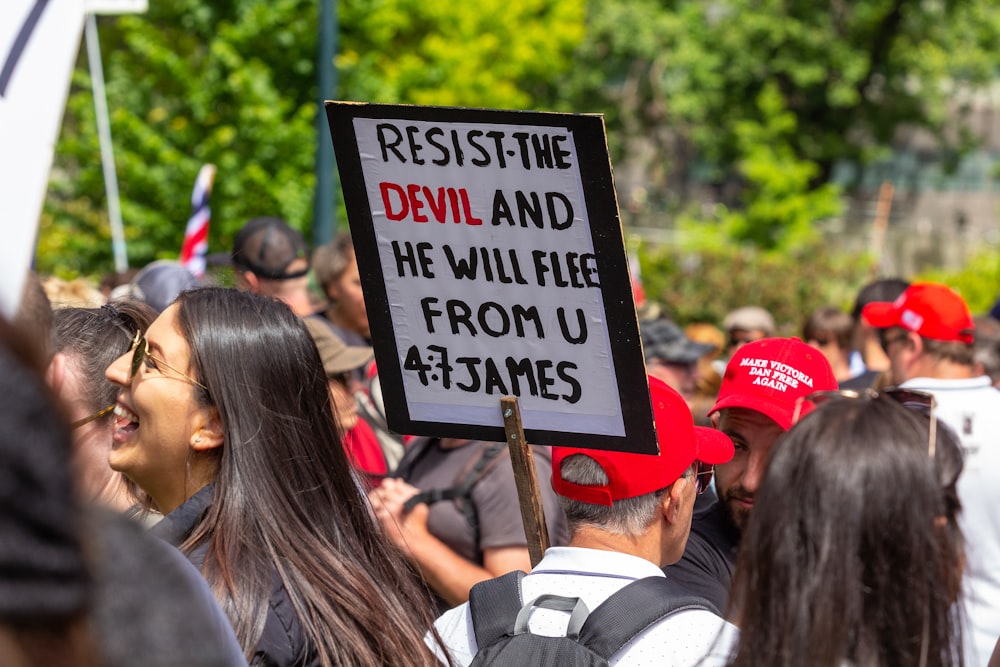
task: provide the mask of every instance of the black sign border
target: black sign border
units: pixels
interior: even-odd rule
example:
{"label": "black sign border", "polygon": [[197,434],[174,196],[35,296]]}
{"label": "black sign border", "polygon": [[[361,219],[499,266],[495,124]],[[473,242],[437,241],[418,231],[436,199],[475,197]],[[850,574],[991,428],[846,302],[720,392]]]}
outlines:
{"label": "black sign border", "polygon": [[[602,115],[574,114],[325,101],[325,105],[361,279],[389,424],[397,433],[505,442],[504,427],[415,420],[410,417],[376,237],[353,120],[357,118],[438,122],[503,124],[546,127],[565,127],[573,131],[599,276],[625,431],[624,436],[525,428],[525,436],[530,444],[553,445],[652,454],[659,452],[655,431],[631,285],[621,279],[629,273]],[[501,396],[496,397],[499,414]]]}

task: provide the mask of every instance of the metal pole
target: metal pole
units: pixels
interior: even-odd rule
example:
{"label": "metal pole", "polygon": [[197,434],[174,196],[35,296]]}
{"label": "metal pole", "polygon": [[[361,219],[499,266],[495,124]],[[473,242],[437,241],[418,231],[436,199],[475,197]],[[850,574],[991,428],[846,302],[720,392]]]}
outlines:
{"label": "metal pole", "polygon": [[334,194],[335,190],[335,158],[325,109],[323,104],[325,100],[333,98],[337,85],[336,68],[334,64],[337,34],[337,13],[336,0],[321,0],[320,13],[320,29],[317,62],[318,87],[316,120],[317,134],[316,165],[316,186],[314,202],[313,241],[317,246],[327,242],[332,238],[335,227]]}
{"label": "metal pole", "polygon": [[112,239],[115,269],[119,273],[124,273],[128,268],[128,262],[120,204],[110,125],[105,93],[105,87],[95,15],[89,12],[85,19],[85,33],[98,133]]}

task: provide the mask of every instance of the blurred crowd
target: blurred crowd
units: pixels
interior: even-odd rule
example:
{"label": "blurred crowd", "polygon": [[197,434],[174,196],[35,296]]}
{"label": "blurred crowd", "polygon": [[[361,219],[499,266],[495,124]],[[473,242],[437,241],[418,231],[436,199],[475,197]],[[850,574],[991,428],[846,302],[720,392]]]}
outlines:
{"label": "blurred crowd", "polygon": [[991,314],[973,315],[959,294],[943,285],[882,278],[860,288],[850,313],[834,303],[784,324],[753,303],[730,312],[721,323],[674,323],[663,308],[639,309],[639,328],[661,454],[655,456],[564,447],[531,446],[551,547],[532,563],[507,443],[396,433],[389,427],[354,243],[346,233],[311,252],[301,234],[278,217],[248,221],[226,255],[235,286],[198,279],[177,262],[161,261],[99,285],[31,275],[13,322],[0,322],[1,405],[0,662],[5,665],[373,665],[504,664],[528,654],[516,637],[563,637],[584,610],[599,620],[570,632],[614,665],[827,665],[831,667],[1000,666],[1000,322]]}

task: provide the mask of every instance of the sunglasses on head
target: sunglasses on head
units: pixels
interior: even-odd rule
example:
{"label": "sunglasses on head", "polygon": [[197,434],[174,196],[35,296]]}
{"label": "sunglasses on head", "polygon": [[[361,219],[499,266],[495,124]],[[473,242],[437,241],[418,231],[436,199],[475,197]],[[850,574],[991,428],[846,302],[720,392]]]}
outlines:
{"label": "sunglasses on head", "polygon": [[927,450],[930,458],[934,458],[936,450],[936,422],[934,414],[936,403],[933,395],[928,392],[898,387],[893,387],[882,390],[867,389],[860,391],[849,390],[829,391],[821,391],[802,397],[797,400],[792,419],[793,426],[800,420],[803,403],[807,401],[817,406],[834,399],[856,399],[860,398],[875,399],[883,396],[891,399],[905,407],[925,415],[929,417],[928,442]]}
{"label": "sunglasses on head", "polygon": [[754,342],[760,338],[748,334],[743,335],[739,334],[734,334],[729,337],[729,345],[732,347],[737,347]]}
{"label": "sunglasses on head", "polygon": [[133,355],[130,366],[129,382],[131,382],[147,357],[180,375],[192,383],[208,391],[206,386],[185,373],[172,366],[160,358],[150,354],[148,342],[142,333],[137,331],[132,342]]}
{"label": "sunglasses on head", "polygon": [[710,484],[714,473],[714,465],[704,463],[696,460],[693,464],[695,479],[696,492],[699,496],[706,491]]}

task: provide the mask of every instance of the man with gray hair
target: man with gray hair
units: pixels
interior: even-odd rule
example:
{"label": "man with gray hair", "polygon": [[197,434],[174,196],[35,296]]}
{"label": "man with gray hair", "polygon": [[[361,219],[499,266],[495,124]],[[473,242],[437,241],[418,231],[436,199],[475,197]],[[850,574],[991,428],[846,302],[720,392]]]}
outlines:
{"label": "man with gray hair", "polygon": [[[681,396],[662,381],[649,377],[650,393],[661,453],[655,456],[620,452],[553,447],[552,485],[566,514],[571,533],[570,546],[548,548],[543,559],[519,582],[522,601],[537,601],[543,594],[577,598],[591,611],[635,580],[664,576],[660,568],[681,558],[687,540],[695,496],[709,484],[713,465],[730,460],[734,452],[731,440],[719,431],[694,426],[691,413]],[[632,639],[610,656],[609,665],[662,665],[667,654],[672,665],[724,665],[734,628],[706,607],[699,609],[683,608],[637,630]],[[494,584],[496,580],[474,586],[470,601],[445,613],[434,624],[456,665],[469,665],[482,647],[478,645],[477,587]],[[570,612],[534,605],[527,622],[531,634],[546,637],[565,636]]]}

